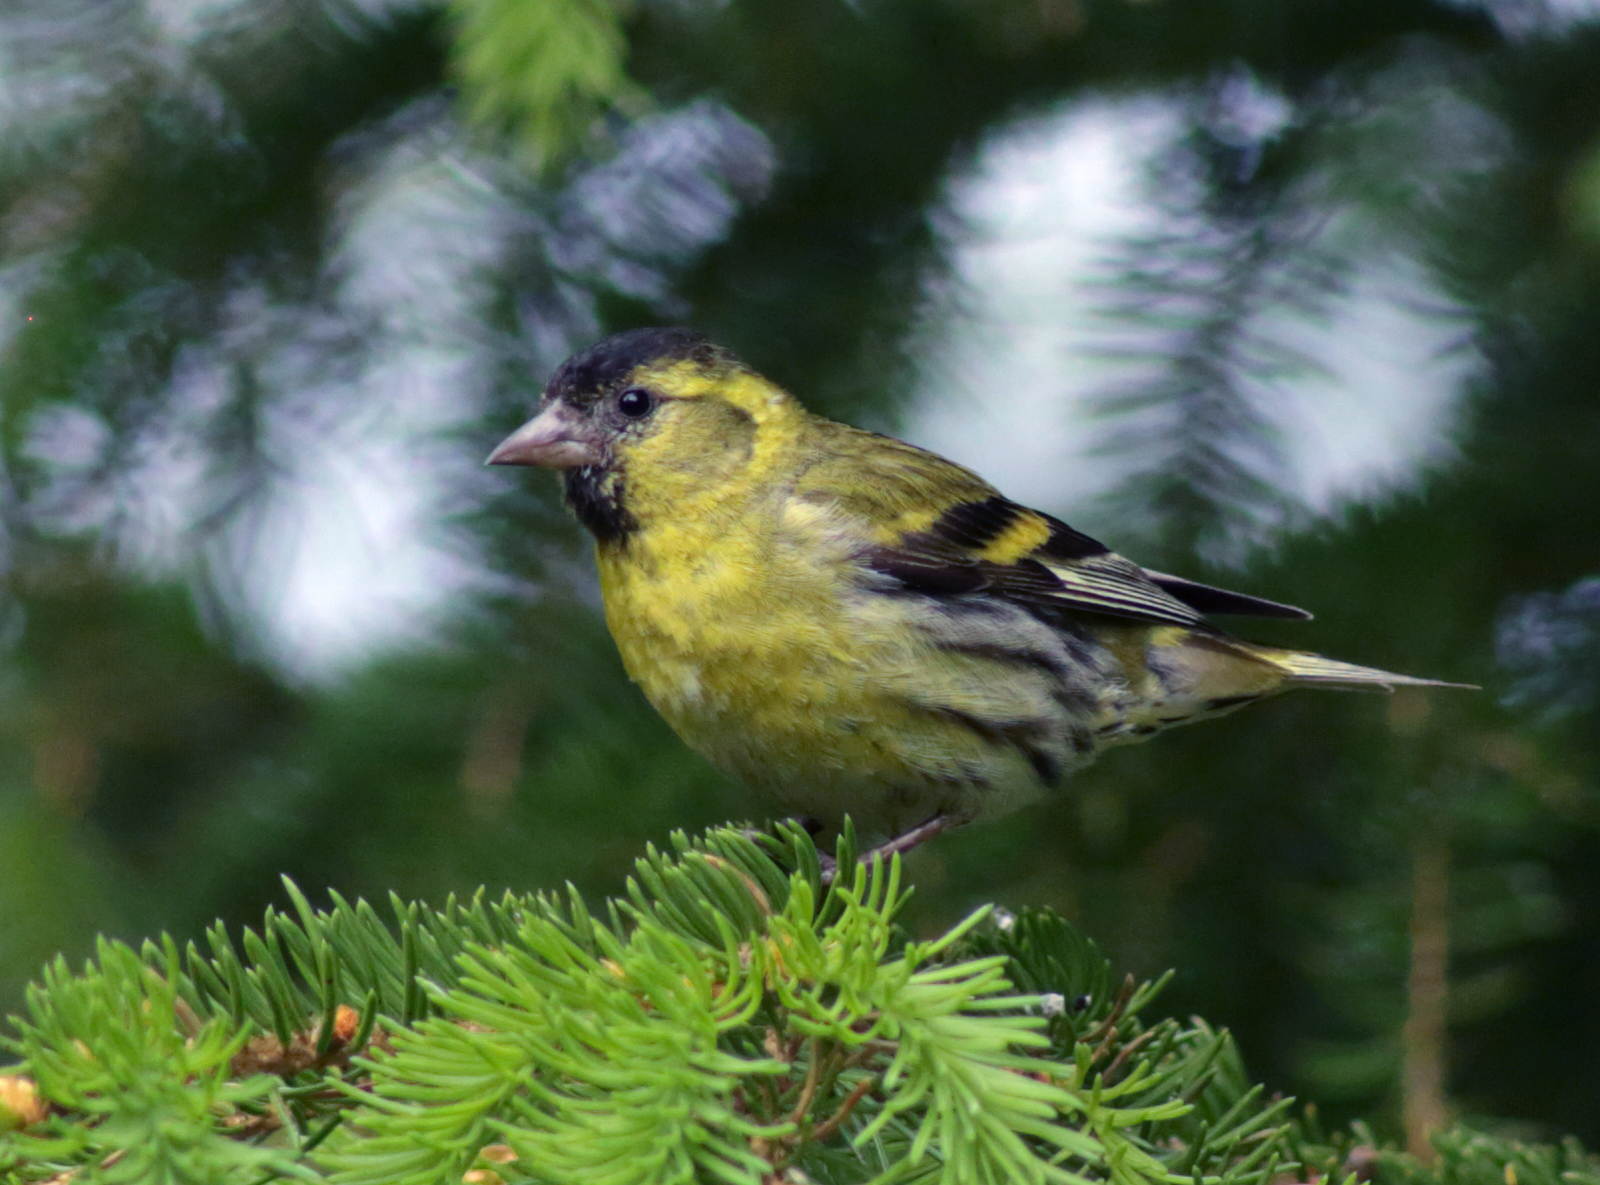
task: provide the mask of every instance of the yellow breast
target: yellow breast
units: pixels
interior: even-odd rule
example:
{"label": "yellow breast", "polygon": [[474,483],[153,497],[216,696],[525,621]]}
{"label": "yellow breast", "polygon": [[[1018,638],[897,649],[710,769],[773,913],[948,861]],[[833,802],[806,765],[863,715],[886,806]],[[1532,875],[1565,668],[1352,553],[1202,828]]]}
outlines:
{"label": "yellow breast", "polygon": [[731,741],[718,736],[727,729],[768,734],[789,731],[850,699],[861,623],[846,621],[840,611],[843,575],[834,566],[817,562],[816,539],[797,547],[794,531],[816,530],[804,507],[749,509],[714,524],[658,524],[634,534],[622,548],[603,548],[597,554],[608,623],[631,676],[674,727],[699,748],[724,747]]}
{"label": "yellow breast", "polygon": [[866,826],[907,827],[940,810],[965,813],[973,784],[991,787],[992,804],[1034,793],[1034,779],[1023,760],[914,705],[942,669],[952,683],[964,673],[908,628],[898,601],[854,588],[847,554],[851,545],[817,507],[792,500],[726,518],[711,532],[696,524],[658,524],[631,535],[624,548],[602,548],[598,554],[607,620],[630,675],[679,734],[713,763],[796,810],[827,818],[848,812]]}

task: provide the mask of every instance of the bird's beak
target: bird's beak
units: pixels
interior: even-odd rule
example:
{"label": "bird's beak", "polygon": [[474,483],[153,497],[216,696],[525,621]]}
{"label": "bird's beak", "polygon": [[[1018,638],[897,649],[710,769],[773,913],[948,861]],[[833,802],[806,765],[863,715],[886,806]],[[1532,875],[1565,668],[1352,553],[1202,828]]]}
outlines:
{"label": "bird's beak", "polygon": [[537,415],[506,438],[491,452],[486,463],[492,465],[520,465],[565,469],[599,464],[603,460],[593,439],[594,428],[564,402],[554,401],[547,404]]}

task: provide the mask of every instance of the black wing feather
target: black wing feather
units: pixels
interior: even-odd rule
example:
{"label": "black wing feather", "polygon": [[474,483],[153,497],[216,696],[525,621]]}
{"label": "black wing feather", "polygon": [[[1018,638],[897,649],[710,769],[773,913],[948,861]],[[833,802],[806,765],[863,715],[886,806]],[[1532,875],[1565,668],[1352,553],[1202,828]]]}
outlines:
{"label": "black wing feather", "polygon": [[[1065,612],[1092,613],[1138,621],[1203,628],[1207,613],[1303,618],[1310,615],[1292,606],[1208,586],[1161,573],[1146,571],[1062,522],[997,495],[956,504],[942,513],[928,528],[901,536],[894,544],[869,547],[860,557],[869,569],[890,578],[903,590],[934,596],[957,596],[984,593],[1010,601],[1048,622]],[[981,559],[979,554],[1025,516],[1044,521],[1050,530],[1047,540],[1032,553],[1008,564]]]}
{"label": "black wing feather", "polygon": [[1286,619],[1309,620],[1313,615],[1305,610],[1291,605],[1198,583],[1180,577],[1145,569],[1145,575],[1154,583],[1187,605],[1204,614],[1249,616]]}

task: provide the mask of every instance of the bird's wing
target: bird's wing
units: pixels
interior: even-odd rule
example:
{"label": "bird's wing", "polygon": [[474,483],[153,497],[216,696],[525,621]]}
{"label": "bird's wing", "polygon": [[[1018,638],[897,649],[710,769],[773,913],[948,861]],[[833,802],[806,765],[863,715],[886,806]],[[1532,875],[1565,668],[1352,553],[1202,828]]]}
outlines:
{"label": "bird's wing", "polygon": [[1063,610],[1094,613],[1153,623],[1200,627],[1207,613],[1305,618],[1304,610],[1146,570],[1056,518],[1008,500],[963,467],[901,442],[854,430],[846,437],[831,441],[828,457],[806,470],[794,493],[808,501],[827,504],[853,518],[864,541],[857,558],[871,571],[905,589],[935,595],[984,593],[1010,600],[1043,617]]}
{"label": "bird's wing", "polygon": [[948,595],[985,593],[1017,602],[1037,614],[1071,609],[1155,623],[1191,626],[1203,623],[1203,614],[1148,578],[1141,568],[1057,520],[995,495],[984,500],[951,504],[920,529],[900,532],[865,549],[860,557],[868,568],[911,591]]}

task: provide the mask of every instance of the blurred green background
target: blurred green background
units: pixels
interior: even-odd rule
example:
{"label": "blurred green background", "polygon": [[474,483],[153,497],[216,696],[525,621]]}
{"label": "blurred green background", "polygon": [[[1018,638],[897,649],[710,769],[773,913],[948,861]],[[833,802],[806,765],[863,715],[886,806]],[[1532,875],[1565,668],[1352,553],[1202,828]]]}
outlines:
{"label": "blurred green background", "polygon": [[1401,671],[1484,684],[1482,694],[1299,695],[1108,757],[1056,802],[915,853],[913,927],[934,929],[981,901],[1051,905],[1082,922],[1128,970],[1180,969],[1166,1006],[1233,1028],[1257,1077],[1398,1137],[1458,1114],[1518,1131],[1600,1139],[1600,415],[1600,4],[1531,0],[635,0],[13,0],[0,13],[0,996],[8,1008],[47,955],[86,953],[97,930],[128,938],[257,920],[286,872],[311,892],[438,898],[478,887],[617,889],[646,842],[763,809],[685,750],[626,681],[600,620],[586,545],[544,476],[480,468],[565,355],[615,328],[689,322],[723,341],[818,410],[928,444],[1148,564],[1311,607],[1312,624],[1259,623],[1249,633]]}

